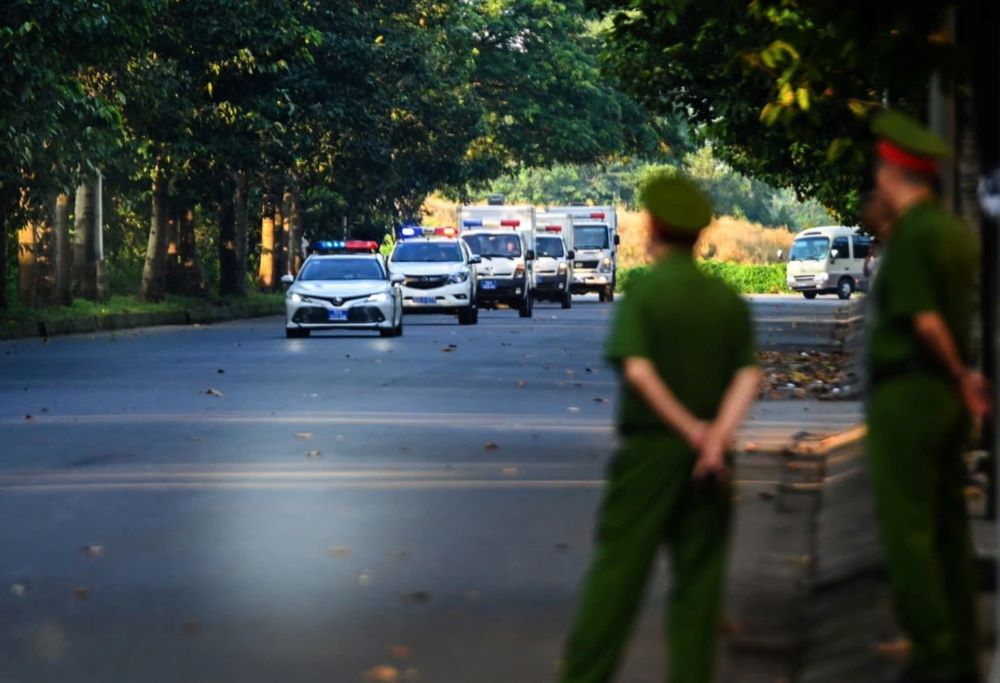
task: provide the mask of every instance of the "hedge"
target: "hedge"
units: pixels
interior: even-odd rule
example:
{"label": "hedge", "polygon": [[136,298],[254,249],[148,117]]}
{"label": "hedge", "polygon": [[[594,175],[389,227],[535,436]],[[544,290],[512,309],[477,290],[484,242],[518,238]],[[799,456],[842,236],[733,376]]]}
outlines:
{"label": "hedge", "polygon": [[[764,265],[732,263],[708,260],[699,262],[699,266],[710,275],[720,278],[742,294],[770,294],[787,292],[786,281],[786,268],[784,264],[770,264]],[[641,266],[620,271],[617,278],[617,291],[626,291],[630,282],[648,272],[650,266]]]}

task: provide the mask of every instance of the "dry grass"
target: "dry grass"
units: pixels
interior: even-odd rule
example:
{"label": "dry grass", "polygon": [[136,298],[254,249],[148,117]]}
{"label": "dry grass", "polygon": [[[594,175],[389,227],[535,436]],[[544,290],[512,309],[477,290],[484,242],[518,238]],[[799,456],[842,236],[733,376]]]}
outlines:
{"label": "dry grass", "polygon": [[[705,231],[697,247],[697,253],[701,258],[738,263],[759,264],[778,263],[777,250],[782,249],[786,255],[795,235],[784,228],[769,228],[742,220],[729,217],[719,217]],[[620,268],[629,268],[647,263],[646,244],[646,230],[641,213],[619,209],[619,233],[621,237],[618,260]],[[454,225],[456,204],[435,196],[428,199],[424,206],[425,214],[424,223],[431,226],[443,226]]]}

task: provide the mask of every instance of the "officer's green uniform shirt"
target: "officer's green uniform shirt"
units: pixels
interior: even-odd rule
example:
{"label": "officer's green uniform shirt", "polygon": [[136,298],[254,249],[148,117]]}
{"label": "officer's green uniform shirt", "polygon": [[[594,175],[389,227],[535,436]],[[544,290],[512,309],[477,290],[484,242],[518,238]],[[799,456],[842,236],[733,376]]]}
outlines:
{"label": "officer's green uniform shirt", "polygon": [[[726,389],[737,370],[756,364],[751,317],[746,302],[723,282],[702,272],[690,253],[680,251],[669,253],[629,289],[618,309],[617,316],[606,346],[606,355],[616,366],[629,356],[649,359],[655,366],[659,375],[678,399],[698,418],[705,420],[714,418]],[[635,390],[626,384],[622,390],[619,413],[619,425],[622,433],[667,432],[667,427]]]}
{"label": "officer's green uniform shirt", "polygon": [[967,227],[959,220],[930,201],[925,201],[914,206],[898,219],[891,240],[883,258],[873,292],[875,319],[869,339],[869,370],[874,383],[896,375],[922,371],[943,372],[925,344],[917,338],[913,325],[914,316],[923,312],[936,312],[941,314],[955,338],[965,360],[969,359],[971,319],[973,304],[970,298],[977,266],[975,243]]}

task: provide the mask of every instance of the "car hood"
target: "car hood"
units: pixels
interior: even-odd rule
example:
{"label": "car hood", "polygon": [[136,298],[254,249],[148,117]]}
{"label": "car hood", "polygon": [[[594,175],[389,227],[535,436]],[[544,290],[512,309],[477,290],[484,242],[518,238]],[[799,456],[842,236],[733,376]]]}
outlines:
{"label": "car hood", "polygon": [[308,296],[333,297],[352,297],[366,295],[385,291],[387,282],[381,280],[360,280],[356,281],[313,281],[297,282],[290,288],[290,292]]}
{"label": "car hood", "polygon": [[796,260],[794,261],[789,261],[787,265],[787,271],[789,276],[806,275],[810,275],[827,272],[827,262],[824,260]]}
{"label": "car hood", "polygon": [[448,275],[466,268],[466,264],[462,262],[402,262],[390,264],[390,269],[392,273],[407,276],[440,275]]}
{"label": "car hood", "polygon": [[501,256],[492,257],[482,256],[482,262],[478,268],[479,275],[490,275],[509,276],[514,273],[518,262],[515,259]]}
{"label": "car hood", "polygon": [[559,267],[560,260],[554,257],[538,257],[535,264],[535,268],[536,272],[549,273],[557,272]]}

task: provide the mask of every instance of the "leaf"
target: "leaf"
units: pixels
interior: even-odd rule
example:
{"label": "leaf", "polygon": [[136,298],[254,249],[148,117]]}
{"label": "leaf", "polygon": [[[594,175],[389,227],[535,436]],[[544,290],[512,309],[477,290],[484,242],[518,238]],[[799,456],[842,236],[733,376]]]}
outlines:
{"label": "leaf", "polygon": [[501,474],[506,477],[516,477],[519,473],[519,468],[511,466],[501,468]]}
{"label": "leaf", "polygon": [[327,552],[333,557],[347,557],[349,553],[348,547],[344,546],[337,546],[335,547],[331,547]]}
{"label": "leaf", "polygon": [[209,396],[214,397],[223,397],[223,393],[215,388],[208,388],[204,393]]}
{"label": "leaf", "polygon": [[321,451],[317,450],[310,450],[305,453],[306,458],[317,458],[321,456]]}
{"label": "leaf", "polygon": [[808,111],[810,107],[810,94],[808,88],[801,87],[796,90],[796,98],[799,108],[803,111]]}
{"label": "leaf", "polygon": [[16,583],[11,585],[10,590],[11,594],[16,597],[21,598],[25,597],[27,591],[27,587],[23,584]]}
{"label": "leaf", "polygon": [[415,591],[404,596],[404,599],[411,604],[428,604],[431,600],[431,596],[429,592],[423,591]]}
{"label": "leaf", "polygon": [[89,599],[91,594],[89,588],[82,586],[78,586],[74,588],[73,593],[74,598],[80,601],[85,601]]}
{"label": "leaf", "polygon": [[85,545],[82,550],[87,557],[94,558],[103,556],[104,552],[104,547],[101,545]]}
{"label": "leaf", "polygon": [[398,683],[401,679],[401,675],[398,669],[393,666],[384,664],[372,668],[364,672],[364,679],[370,683]]}
{"label": "leaf", "polygon": [[313,438],[313,434],[310,432],[302,432],[295,434],[295,438],[301,440],[310,440]]}
{"label": "leaf", "polygon": [[491,442],[487,442],[484,446],[484,450],[487,452],[493,452],[498,451],[500,447],[497,443]]}

